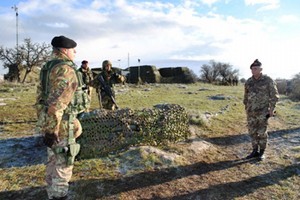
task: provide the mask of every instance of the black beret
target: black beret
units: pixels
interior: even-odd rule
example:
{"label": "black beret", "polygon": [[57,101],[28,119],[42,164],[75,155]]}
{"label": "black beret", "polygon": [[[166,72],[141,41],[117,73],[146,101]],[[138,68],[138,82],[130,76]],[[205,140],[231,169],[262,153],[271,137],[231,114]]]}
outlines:
{"label": "black beret", "polygon": [[53,38],[51,42],[51,45],[56,48],[74,48],[78,45],[77,44],[75,41],[64,36],[57,36]]}
{"label": "black beret", "polygon": [[257,58],[250,66],[250,69],[255,66],[261,67],[261,65],[262,65],[260,61],[259,62]]}
{"label": "black beret", "polygon": [[82,63],[83,64],[87,64],[89,62],[87,60],[83,60]]}

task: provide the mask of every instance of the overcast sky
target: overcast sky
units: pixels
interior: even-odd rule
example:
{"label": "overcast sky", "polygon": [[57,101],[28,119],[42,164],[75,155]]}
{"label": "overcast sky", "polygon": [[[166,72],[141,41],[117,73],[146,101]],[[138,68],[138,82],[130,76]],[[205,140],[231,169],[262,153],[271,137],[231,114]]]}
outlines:
{"label": "overcast sky", "polygon": [[[64,35],[75,40],[78,44],[77,48],[76,63],[80,66],[82,60],[88,60],[92,68],[101,66],[102,61],[106,59],[111,60],[114,66],[124,68],[138,65],[138,58],[141,65],[154,65],[158,68],[167,67],[188,66],[198,75],[202,65],[207,63],[211,60],[230,64],[235,69],[239,69],[240,76],[246,78],[251,76],[249,66],[257,58],[262,62],[263,72],[274,78],[291,78],[300,71],[299,57],[300,47],[300,1],[296,0],[159,0],[155,1],[137,0],[39,0],[0,0],[0,19],[1,29],[0,46],[12,48],[16,46],[16,11],[11,7],[15,5],[18,9],[18,31],[19,45],[23,42],[25,38],[30,38],[35,43],[50,43],[53,36]],[[0,65],[0,74],[6,73]]]}

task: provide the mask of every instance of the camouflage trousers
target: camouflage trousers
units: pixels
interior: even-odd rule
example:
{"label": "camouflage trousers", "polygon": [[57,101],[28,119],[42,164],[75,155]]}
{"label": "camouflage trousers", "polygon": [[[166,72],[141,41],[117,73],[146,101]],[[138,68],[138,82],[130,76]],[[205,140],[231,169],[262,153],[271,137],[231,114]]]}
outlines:
{"label": "camouflage trousers", "polygon": [[115,105],[112,101],[110,97],[106,95],[102,95],[104,96],[101,96],[101,103],[103,108],[109,110],[115,110]]}
{"label": "camouflage trousers", "polygon": [[266,114],[255,115],[253,114],[248,114],[247,117],[248,131],[251,138],[252,146],[253,149],[266,149],[267,145],[268,136],[267,129],[268,121],[266,117]]}
{"label": "camouflage trousers", "polygon": [[[51,148],[47,148],[48,158],[46,169],[46,175],[45,179],[47,184],[47,189],[48,199],[63,197],[67,195],[68,193],[69,186],[69,182],[71,178],[72,175],[73,165],[69,166],[67,166],[67,162],[65,153],[55,154]],[[67,139],[60,141],[58,145],[56,146],[60,146],[65,147],[67,144]]]}

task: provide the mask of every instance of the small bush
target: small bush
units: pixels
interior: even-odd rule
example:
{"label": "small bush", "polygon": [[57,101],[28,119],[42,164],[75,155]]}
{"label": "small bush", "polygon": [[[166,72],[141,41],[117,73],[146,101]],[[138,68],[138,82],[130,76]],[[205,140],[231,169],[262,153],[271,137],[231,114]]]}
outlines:
{"label": "small bush", "polygon": [[300,73],[296,75],[291,81],[291,90],[288,96],[293,100],[299,101],[300,99]]}
{"label": "small bush", "polygon": [[287,91],[287,80],[276,80],[277,86],[277,87],[279,94],[281,94],[286,95]]}

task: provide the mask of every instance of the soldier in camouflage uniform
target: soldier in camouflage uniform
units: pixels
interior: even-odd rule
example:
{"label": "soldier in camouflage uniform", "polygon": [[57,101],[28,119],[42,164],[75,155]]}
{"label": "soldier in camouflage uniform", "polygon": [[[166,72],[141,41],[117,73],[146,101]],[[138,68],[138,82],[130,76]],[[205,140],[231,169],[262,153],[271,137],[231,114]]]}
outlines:
{"label": "soldier in camouflage uniform", "polygon": [[[118,83],[122,83],[125,81],[125,77],[119,74],[115,73],[112,69],[112,64],[109,60],[105,60],[102,64],[102,72],[96,76],[91,85],[96,88],[96,92],[98,93],[99,101],[100,103],[101,101],[102,108],[110,110],[114,110],[116,109],[116,105],[114,104],[112,100],[102,87],[101,88],[100,83],[98,79],[98,76],[102,76],[107,86],[110,87],[113,94],[113,96],[115,99],[114,84]],[[100,96],[99,94],[100,91]]]}
{"label": "soldier in camouflage uniform", "polygon": [[[88,86],[93,79],[93,73],[91,69],[90,69],[88,65],[88,61],[87,60],[83,60],[81,64],[81,66],[78,71],[81,72],[83,81],[84,84],[87,85],[87,89],[90,100],[91,102],[92,91],[92,87]],[[88,109],[86,110],[85,111],[85,112],[89,112],[89,109]]]}
{"label": "soldier in camouflage uniform", "polygon": [[38,120],[37,125],[37,131],[43,134],[44,142],[47,147],[48,159],[46,167],[46,173],[47,193],[49,199],[68,199],[68,190],[69,184],[72,174],[74,158],[78,154],[80,147],[75,140],[82,132],[82,127],[76,116],[85,109],[85,103],[88,103],[88,97],[86,92],[82,89],[84,85],[73,61],[76,51],[76,42],[64,36],[58,36],[53,38],[51,43],[53,47],[53,58],[45,64],[41,70],[40,77],[40,83],[37,89],[37,100],[36,104]]}
{"label": "soldier in camouflage uniform", "polygon": [[275,107],[278,100],[279,96],[276,84],[271,78],[267,76],[262,74],[261,64],[257,59],[251,64],[250,68],[252,73],[252,77],[247,80],[245,84],[245,89],[244,98],[243,102],[245,106],[247,117],[248,130],[252,141],[253,152],[246,157],[248,159],[253,158],[257,158],[260,160],[264,160],[264,153],[267,146],[267,142],[268,136],[267,132],[268,118],[273,116]]}

